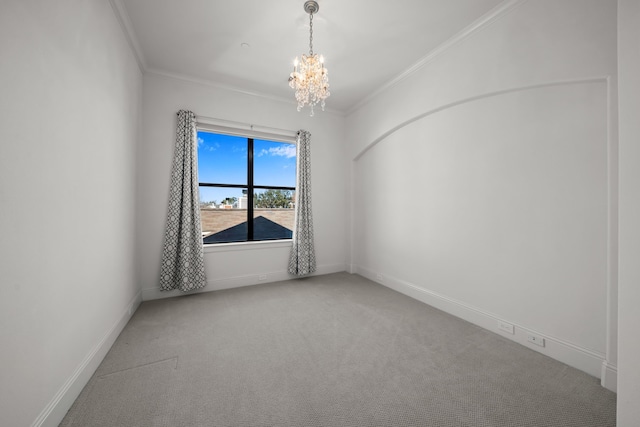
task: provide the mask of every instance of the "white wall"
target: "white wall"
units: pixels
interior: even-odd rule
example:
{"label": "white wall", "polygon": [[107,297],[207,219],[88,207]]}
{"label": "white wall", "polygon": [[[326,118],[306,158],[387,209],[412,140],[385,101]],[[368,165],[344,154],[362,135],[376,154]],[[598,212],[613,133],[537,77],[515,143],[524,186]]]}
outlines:
{"label": "white wall", "polygon": [[0,426],[57,425],[98,364],[129,317],[129,309],[141,298],[135,275],[134,237],[135,145],[138,138],[142,81],[140,71],[109,3],[105,1],[40,1],[10,0],[0,2],[0,220],[0,346]]}
{"label": "white wall", "polygon": [[[305,129],[312,133],[312,179],[315,243],[319,275],[346,269],[347,219],[348,208],[345,191],[348,161],[345,156],[346,151],[343,132],[344,117],[332,113],[319,111],[310,119],[307,109],[297,113],[294,103],[268,99],[212,86],[154,74],[145,74],[143,95],[143,139],[140,147],[138,176],[139,206],[137,224],[137,245],[141,281],[143,288],[143,300],[179,295],[179,291],[160,292],[158,288],[159,270],[164,233],[170,174],[176,128],[176,111],[187,108],[200,116],[294,131]],[[208,283],[203,291],[254,284],[290,278],[286,273],[290,244],[254,244],[225,245],[205,250],[205,265]]]}
{"label": "white wall", "polygon": [[621,427],[637,426],[640,419],[640,341],[638,330],[640,323],[640,239],[640,114],[640,3],[636,0],[620,0],[618,4],[619,30],[618,34],[619,98],[620,162],[620,245],[619,320],[619,379],[618,392],[617,425]]}
{"label": "white wall", "polygon": [[546,348],[531,347],[599,377],[603,371],[607,388],[615,388],[617,334],[616,313],[617,178],[616,87],[616,4],[615,0],[509,1],[502,13],[372,99],[347,116],[347,136],[352,164],[353,196],[351,270],[497,332],[497,320],[515,324],[515,335],[504,336],[526,344],[527,335],[534,332],[546,338]]}

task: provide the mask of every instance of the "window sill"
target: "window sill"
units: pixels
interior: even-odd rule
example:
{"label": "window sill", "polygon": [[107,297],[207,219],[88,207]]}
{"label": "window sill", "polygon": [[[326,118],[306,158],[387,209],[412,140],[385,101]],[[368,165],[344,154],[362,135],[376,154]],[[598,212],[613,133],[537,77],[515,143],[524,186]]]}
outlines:
{"label": "window sill", "polygon": [[258,250],[280,248],[290,248],[292,245],[292,239],[287,239],[285,240],[269,240],[265,241],[243,242],[209,244],[203,245],[204,252],[205,254],[210,253],[226,252],[237,251]]}

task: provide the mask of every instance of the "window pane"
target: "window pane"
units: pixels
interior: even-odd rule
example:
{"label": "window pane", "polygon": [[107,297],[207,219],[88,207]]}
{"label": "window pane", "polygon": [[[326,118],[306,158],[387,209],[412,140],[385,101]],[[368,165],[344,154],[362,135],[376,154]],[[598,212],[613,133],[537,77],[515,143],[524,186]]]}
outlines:
{"label": "window pane", "polygon": [[247,138],[217,134],[202,131],[198,131],[198,178],[200,183],[242,184],[246,184],[247,176]]}
{"label": "window pane", "polygon": [[207,244],[212,243],[234,242],[247,241],[247,221],[246,190],[234,188],[204,187],[200,187],[200,208],[203,237],[203,243]]}
{"label": "window pane", "polygon": [[[200,209],[204,244],[282,239],[291,239],[294,222],[294,212],[296,173],[296,144],[263,140],[253,140],[253,149],[252,164],[248,166],[250,142],[249,138],[217,134],[206,131],[198,131],[198,162]],[[255,197],[253,206],[249,206],[249,196]],[[271,187],[291,187],[290,191]],[[254,186],[264,186],[268,189],[255,189]],[[253,175],[253,183],[249,182],[249,175]],[[252,168],[252,173],[248,174],[248,168]],[[249,229],[254,230],[250,237]],[[250,187],[252,192],[248,194]]]}
{"label": "window pane", "polygon": [[254,216],[253,220],[254,236],[254,240],[291,239],[294,222],[294,209],[295,191],[283,190],[267,189],[269,190],[256,190],[254,193]]}
{"label": "window pane", "polygon": [[296,183],[296,148],[295,144],[261,140],[254,140],[254,185],[263,186],[276,186],[295,187]]}

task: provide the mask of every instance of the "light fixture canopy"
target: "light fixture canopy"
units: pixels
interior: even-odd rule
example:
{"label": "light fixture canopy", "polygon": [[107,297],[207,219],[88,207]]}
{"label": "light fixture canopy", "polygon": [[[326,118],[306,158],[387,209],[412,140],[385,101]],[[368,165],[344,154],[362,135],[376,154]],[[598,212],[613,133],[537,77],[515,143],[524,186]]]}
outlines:
{"label": "light fixture canopy", "polygon": [[304,3],[304,9],[309,15],[310,25],[309,54],[302,54],[300,60],[296,57],[293,70],[289,77],[289,86],[295,90],[295,96],[298,103],[297,110],[300,111],[305,105],[309,104],[311,112],[310,115],[314,116],[314,106],[320,103],[322,109],[324,112],[325,104],[325,99],[330,96],[328,77],[328,70],[324,66],[324,59],[322,55],[315,54],[313,51],[313,15],[318,12],[319,6],[317,2],[313,0],[309,0]]}

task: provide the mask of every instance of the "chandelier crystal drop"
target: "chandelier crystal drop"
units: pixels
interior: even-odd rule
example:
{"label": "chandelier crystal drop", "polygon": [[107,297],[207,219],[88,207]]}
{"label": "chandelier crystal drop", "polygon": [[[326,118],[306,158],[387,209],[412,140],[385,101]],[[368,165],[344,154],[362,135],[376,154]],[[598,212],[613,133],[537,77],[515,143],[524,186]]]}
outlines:
{"label": "chandelier crystal drop", "polygon": [[289,86],[295,90],[295,96],[298,103],[297,110],[300,111],[305,105],[309,104],[311,112],[310,115],[314,116],[314,106],[320,103],[322,109],[324,112],[325,104],[325,99],[330,96],[328,77],[328,71],[324,66],[324,59],[322,55],[315,54],[313,51],[313,16],[319,9],[318,2],[311,0],[304,3],[304,10],[309,13],[310,21],[310,31],[309,54],[302,54],[300,60],[296,57],[293,70],[289,77]]}

